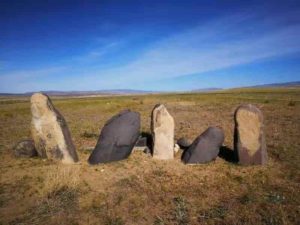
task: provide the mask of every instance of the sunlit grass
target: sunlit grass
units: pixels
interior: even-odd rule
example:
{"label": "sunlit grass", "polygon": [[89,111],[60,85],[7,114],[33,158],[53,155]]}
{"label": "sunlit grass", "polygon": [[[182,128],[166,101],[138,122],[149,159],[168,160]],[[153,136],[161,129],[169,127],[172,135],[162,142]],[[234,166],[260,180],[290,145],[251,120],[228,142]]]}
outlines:
{"label": "sunlit grass", "polygon": [[[54,105],[64,115],[80,158],[80,165],[66,166],[41,159],[15,159],[12,154],[12,146],[21,139],[30,137],[30,104],[28,98],[2,98],[0,105],[0,149],[1,153],[0,174],[0,223],[6,224],[158,224],[298,224],[300,199],[299,186],[300,157],[299,153],[300,145],[299,133],[300,127],[300,89],[256,89],[221,91],[210,93],[159,94],[136,96],[129,96],[65,98],[52,98]],[[264,115],[269,161],[267,166],[254,166],[242,167],[219,158],[214,162],[197,166],[186,166],[180,162],[181,150],[172,161],[158,161],[141,152],[134,152],[127,160],[94,166],[87,165],[87,159],[91,148],[95,145],[101,129],[107,120],[120,111],[127,108],[141,113],[141,131],[150,132],[150,116],[152,108],[158,103],[164,103],[175,120],[175,137],[179,138],[184,136],[193,139],[210,126],[221,126],[225,133],[225,144],[231,149],[233,145],[233,113],[238,105],[244,103],[253,103],[261,109]]]}

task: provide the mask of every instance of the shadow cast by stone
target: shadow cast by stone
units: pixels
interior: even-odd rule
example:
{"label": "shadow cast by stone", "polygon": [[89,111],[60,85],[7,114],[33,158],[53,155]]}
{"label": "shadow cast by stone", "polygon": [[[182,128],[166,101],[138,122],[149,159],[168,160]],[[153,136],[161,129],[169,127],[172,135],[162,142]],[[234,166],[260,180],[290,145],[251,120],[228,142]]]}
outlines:
{"label": "shadow cast by stone", "polygon": [[220,149],[220,151],[218,156],[223,159],[229,162],[234,163],[238,163],[238,157],[237,153],[233,149],[229,148],[226,146],[221,146]]}
{"label": "shadow cast by stone", "polygon": [[150,132],[141,132],[141,137],[142,137],[146,138],[147,142],[146,141],[146,146],[150,149],[151,155],[153,152],[153,140],[152,136]]}

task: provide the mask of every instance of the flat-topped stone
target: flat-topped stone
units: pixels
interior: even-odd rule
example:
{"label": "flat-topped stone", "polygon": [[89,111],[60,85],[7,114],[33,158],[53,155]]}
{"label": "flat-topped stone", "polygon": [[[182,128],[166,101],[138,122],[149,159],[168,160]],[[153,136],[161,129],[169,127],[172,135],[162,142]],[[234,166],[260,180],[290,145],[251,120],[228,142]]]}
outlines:
{"label": "flat-topped stone", "polygon": [[261,111],[255,106],[250,104],[246,104],[238,107],[235,112],[235,124],[234,145],[234,149],[238,156],[239,163],[243,165],[258,164],[265,164],[267,161],[267,154],[265,138],[264,129],[263,116]]}
{"label": "flat-topped stone", "polygon": [[154,108],[152,112],[151,129],[153,141],[153,158],[157,159],[161,159],[165,160],[174,158],[174,127],[175,127],[173,118],[169,113],[164,105],[160,104],[159,104],[154,107]]}
{"label": "flat-topped stone", "polygon": [[147,137],[140,136],[135,144],[135,147],[147,147],[147,140],[148,142]]}

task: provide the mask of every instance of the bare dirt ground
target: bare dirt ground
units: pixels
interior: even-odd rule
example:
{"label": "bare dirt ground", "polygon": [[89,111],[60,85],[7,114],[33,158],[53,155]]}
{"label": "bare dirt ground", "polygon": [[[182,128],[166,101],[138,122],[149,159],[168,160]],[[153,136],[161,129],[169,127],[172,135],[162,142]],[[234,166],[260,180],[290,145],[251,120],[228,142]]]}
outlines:
{"label": "bare dirt ground", "polygon": [[[80,158],[80,164],[67,166],[38,158],[26,159],[16,159],[12,153],[12,148],[19,140],[30,138],[30,104],[28,98],[1,99],[0,106],[0,175],[0,224],[102,224],[106,225],[141,224],[153,224],[157,225],[170,224],[255,224],[275,225],[300,224],[300,92],[299,87],[290,89],[250,89],[201,94],[176,94],[112,97],[54,99],[53,103],[64,116],[67,121]],[[202,165],[188,166],[181,163],[180,158],[182,151],[178,152],[174,161],[158,161],[141,152],[134,152],[127,160],[95,166],[87,165],[87,159],[90,153],[89,148],[94,146],[100,131],[106,120],[121,110],[128,108],[141,113],[143,132],[150,132],[150,111],[158,103],[164,103],[175,120],[175,139],[182,137],[193,139],[210,126],[221,126],[225,132],[225,144],[232,149],[233,145],[233,112],[240,103],[251,103],[257,105],[263,112],[265,119],[265,127],[269,159],[267,166],[240,166],[220,157],[214,162]]]}

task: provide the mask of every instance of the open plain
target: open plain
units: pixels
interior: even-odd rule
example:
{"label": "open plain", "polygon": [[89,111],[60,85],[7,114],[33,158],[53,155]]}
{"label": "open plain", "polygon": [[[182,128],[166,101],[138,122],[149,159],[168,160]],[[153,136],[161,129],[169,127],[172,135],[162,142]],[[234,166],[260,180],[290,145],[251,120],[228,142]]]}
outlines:
{"label": "open plain", "polygon": [[[300,224],[300,88],[262,88],[260,89],[240,89],[207,93],[163,94],[128,96],[60,98],[52,97],[53,104],[64,115],[69,127],[81,162],[74,165],[64,165],[39,158],[14,158],[12,148],[18,141],[30,138],[30,124],[31,118],[29,97],[1,97],[0,102],[0,175],[0,224],[81,224],[128,225],[137,224],[153,224],[157,225],[170,224],[254,224],[277,225]],[[163,103],[175,120],[175,139],[182,137],[193,139],[210,126],[218,126],[224,128],[226,148],[214,162],[193,166],[184,165],[180,160],[182,151],[177,152],[174,160],[162,161],[153,159],[150,155],[137,151],[133,152],[127,160],[93,166],[86,163],[91,151],[95,145],[101,129],[106,121],[121,110],[128,108],[141,114],[141,132],[150,133],[150,111],[158,103]],[[241,166],[231,161],[231,152],[233,145],[234,111],[241,103],[252,103],[263,111],[268,155],[268,162],[266,166]]]}

